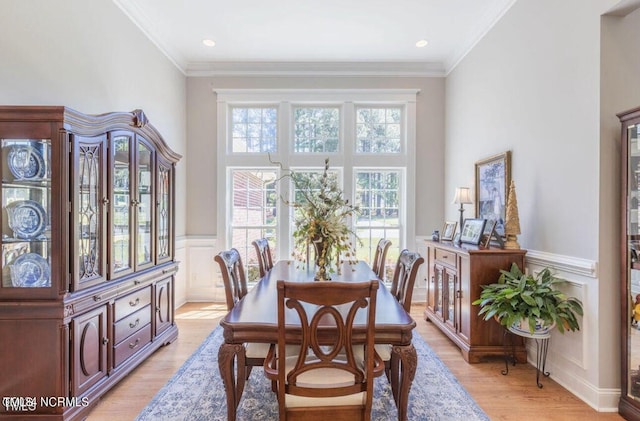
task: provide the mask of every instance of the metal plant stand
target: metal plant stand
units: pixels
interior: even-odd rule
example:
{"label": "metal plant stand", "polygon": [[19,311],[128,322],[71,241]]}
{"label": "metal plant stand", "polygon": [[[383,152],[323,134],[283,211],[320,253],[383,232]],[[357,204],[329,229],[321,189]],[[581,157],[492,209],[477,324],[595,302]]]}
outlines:
{"label": "metal plant stand", "polygon": [[[541,372],[546,378],[551,374],[545,370],[547,353],[548,353],[549,340],[551,336],[549,332],[542,334],[532,334],[523,332],[512,328],[504,329],[503,342],[505,357],[505,369],[500,372],[504,375],[507,375],[509,371],[509,362],[511,361],[514,367],[516,364],[514,339],[508,334],[511,333],[526,338],[535,340],[536,346],[536,383],[539,388],[544,387],[540,381],[540,376]],[[511,350],[509,350],[509,346],[507,343],[507,339],[508,335],[511,339]]]}

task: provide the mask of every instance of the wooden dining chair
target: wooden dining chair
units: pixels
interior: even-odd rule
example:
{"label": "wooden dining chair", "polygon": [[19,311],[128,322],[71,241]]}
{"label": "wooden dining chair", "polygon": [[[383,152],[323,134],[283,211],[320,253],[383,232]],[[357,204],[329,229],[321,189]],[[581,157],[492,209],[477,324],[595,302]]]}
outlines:
{"label": "wooden dining chair", "polygon": [[[418,253],[403,249],[397,260],[390,292],[403,307],[409,314],[411,305],[414,286],[419,267],[424,262],[424,258]],[[399,360],[392,355],[392,346],[387,344],[379,344],[375,346],[376,351],[385,363],[385,372],[387,377],[390,382],[398,381],[397,376],[399,368]]]}
{"label": "wooden dining chair", "polygon": [[[247,282],[241,257],[237,249],[233,248],[232,249],[220,252],[214,259],[219,264],[224,284],[227,309],[231,311],[238,301],[240,301],[247,293]],[[253,366],[263,366],[264,360],[271,344],[259,343],[244,343],[245,352],[244,363],[237,363],[238,376],[237,376],[239,382],[249,378]]]}
{"label": "wooden dining chair", "polygon": [[253,241],[252,244],[255,248],[258,259],[260,275],[260,277],[264,277],[273,267],[273,262],[269,244],[268,240],[265,238],[261,238]]}
{"label": "wooden dining chair", "polygon": [[[277,284],[278,344],[272,346],[265,361],[265,375],[275,383],[279,408],[279,420],[370,420],[374,377],[383,373],[384,365],[374,350],[375,312],[378,280],[357,283],[349,282],[290,282],[279,280]],[[362,314],[366,314],[366,330],[364,346],[365,359],[357,359],[354,354],[353,329],[356,313]],[[285,345],[292,340],[286,327],[299,321],[300,329],[300,350],[297,356],[286,357]]]}
{"label": "wooden dining chair", "polygon": [[411,305],[414,286],[417,275],[420,265],[424,263],[424,258],[418,253],[403,249],[397,260],[390,292],[404,308],[409,314]]}
{"label": "wooden dining chair", "polygon": [[243,298],[247,293],[247,286],[246,277],[243,264],[239,253],[237,249],[233,248],[232,249],[223,251],[216,255],[214,259],[219,264],[225,289],[225,294],[227,310],[231,310],[239,300]]}
{"label": "wooden dining chair", "polygon": [[374,272],[380,280],[384,280],[385,276],[385,265],[386,257],[388,250],[391,245],[391,241],[384,239],[380,239],[377,245],[372,265],[372,268]]}

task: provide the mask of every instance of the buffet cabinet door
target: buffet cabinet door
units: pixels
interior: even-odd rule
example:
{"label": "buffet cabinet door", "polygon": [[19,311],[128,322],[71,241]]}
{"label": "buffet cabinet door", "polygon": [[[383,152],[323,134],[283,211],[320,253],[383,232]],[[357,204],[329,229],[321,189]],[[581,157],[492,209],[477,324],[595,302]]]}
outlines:
{"label": "buffet cabinet door", "polygon": [[159,335],[173,324],[174,316],[173,311],[174,307],[173,303],[174,299],[173,294],[173,277],[170,277],[157,282],[155,286],[155,336]]}
{"label": "buffet cabinet door", "polygon": [[79,396],[108,375],[108,362],[107,358],[108,346],[107,325],[108,303],[71,320],[71,343],[72,396]]}
{"label": "buffet cabinet door", "polygon": [[85,137],[72,135],[71,196],[71,245],[73,290],[78,290],[104,282],[107,278],[106,219],[109,200],[106,187],[107,141],[107,136]]}

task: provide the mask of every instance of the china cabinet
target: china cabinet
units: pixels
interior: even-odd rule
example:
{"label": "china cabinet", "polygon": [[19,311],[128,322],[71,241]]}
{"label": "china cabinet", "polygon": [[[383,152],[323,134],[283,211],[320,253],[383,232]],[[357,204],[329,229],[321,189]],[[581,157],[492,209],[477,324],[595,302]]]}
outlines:
{"label": "china cabinet", "polygon": [[640,348],[638,344],[640,340],[640,311],[636,314],[635,307],[640,301],[640,230],[638,218],[640,206],[640,137],[639,133],[640,121],[640,107],[617,115],[621,122],[621,167],[622,173],[621,188],[622,194],[621,217],[621,250],[620,254],[621,278],[621,332],[622,336],[621,357],[621,397],[619,403],[619,413],[627,419],[640,420]]}
{"label": "china cabinet", "polygon": [[[481,285],[497,282],[501,269],[508,270],[514,262],[524,269],[525,250],[511,250],[492,248],[484,249],[471,245],[458,246],[448,241],[441,242],[426,240],[428,273],[427,280],[427,299],[424,318],[432,322],[460,348],[464,359],[471,363],[479,362],[488,357],[504,357],[505,331],[499,323],[494,320],[485,321],[478,314],[480,307],[471,304],[474,300],[478,299],[482,290]],[[526,362],[526,351],[522,338],[512,338],[514,345],[514,356],[519,361]]]}
{"label": "china cabinet", "polygon": [[174,188],[175,166],[181,156],[171,150],[141,110],[125,113],[86,115],[65,107],[53,106],[0,106],[0,160],[2,211],[0,306],[0,335],[3,345],[0,351],[0,394],[3,398],[0,419],[15,420],[44,419],[56,420],[83,419],[103,394],[159,347],[174,341],[178,333],[174,320],[174,277],[179,265],[174,258]]}

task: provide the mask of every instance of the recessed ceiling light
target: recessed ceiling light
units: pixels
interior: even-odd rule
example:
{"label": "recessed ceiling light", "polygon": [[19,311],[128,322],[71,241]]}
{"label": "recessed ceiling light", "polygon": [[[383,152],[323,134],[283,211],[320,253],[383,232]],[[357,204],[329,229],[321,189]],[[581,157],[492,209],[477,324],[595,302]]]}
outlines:
{"label": "recessed ceiling light", "polygon": [[205,46],[210,47],[214,47],[216,44],[217,43],[213,40],[209,39],[204,39],[202,42]]}
{"label": "recessed ceiling light", "polygon": [[425,47],[428,43],[428,41],[423,39],[416,42],[416,47],[420,47],[418,48]]}

